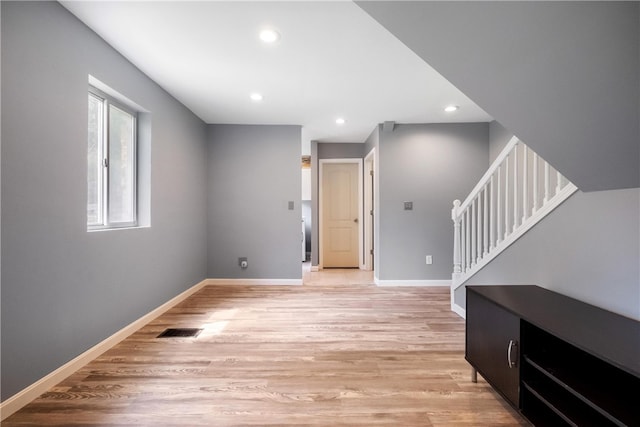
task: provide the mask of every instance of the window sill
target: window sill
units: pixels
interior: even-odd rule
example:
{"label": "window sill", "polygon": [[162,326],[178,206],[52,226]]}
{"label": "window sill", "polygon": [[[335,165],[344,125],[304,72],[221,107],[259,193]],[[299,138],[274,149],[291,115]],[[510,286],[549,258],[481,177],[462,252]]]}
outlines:
{"label": "window sill", "polygon": [[150,225],[137,225],[133,226],[113,227],[103,227],[87,228],[87,232],[91,233],[96,232],[114,231],[123,230],[141,229],[150,228]]}

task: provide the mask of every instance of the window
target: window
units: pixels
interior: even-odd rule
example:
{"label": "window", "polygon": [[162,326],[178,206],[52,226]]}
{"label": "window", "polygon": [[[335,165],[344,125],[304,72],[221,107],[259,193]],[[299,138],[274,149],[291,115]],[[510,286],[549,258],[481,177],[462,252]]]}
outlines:
{"label": "window", "polygon": [[88,95],[88,149],[87,154],[88,174],[87,224],[89,229],[100,229],[137,226],[137,112],[91,86]]}

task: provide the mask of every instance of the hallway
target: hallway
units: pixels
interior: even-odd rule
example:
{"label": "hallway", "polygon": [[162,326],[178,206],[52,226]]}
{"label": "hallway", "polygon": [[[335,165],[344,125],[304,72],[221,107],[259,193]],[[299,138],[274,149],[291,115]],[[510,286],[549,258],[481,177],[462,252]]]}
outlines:
{"label": "hallway", "polygon": [[308,261],[303,264],[303,285],[374,285],[373,271],[366,271],[358,269],[325,269],[318,271],[311,271],[311,263]]}

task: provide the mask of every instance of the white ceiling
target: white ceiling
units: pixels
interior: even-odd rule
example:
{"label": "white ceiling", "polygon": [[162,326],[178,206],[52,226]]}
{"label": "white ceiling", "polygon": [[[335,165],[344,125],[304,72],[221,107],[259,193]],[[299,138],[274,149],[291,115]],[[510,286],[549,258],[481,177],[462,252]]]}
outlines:
{"label": "white ceiling", "polygon": [[[294,124],[303,126],[303,142],[311,140],[326,142],[363,142],[379,122],[390,121],[405,123],[487,122],[493,119],[351,1],[290,1],[286,2],[204,1],[195,2],[175,1],[61,1],[62,5],[85,23],[140,69],[207,123],[250,124]],[[265,27],[277,29],[282,38],[272,46],[259,41],[258,32]],[[265,97],[259,104],[248,99],[251,92],[259,92]],[[453,114],[442,111],[449,104],[459,105],[460,109]],[[336,125],[338,116],[346,119],[345,125]]]}

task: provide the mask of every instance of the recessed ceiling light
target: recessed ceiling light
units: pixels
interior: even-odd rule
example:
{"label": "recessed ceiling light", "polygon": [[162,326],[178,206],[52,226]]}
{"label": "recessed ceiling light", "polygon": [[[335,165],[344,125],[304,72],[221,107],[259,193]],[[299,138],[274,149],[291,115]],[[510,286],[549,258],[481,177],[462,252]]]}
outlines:
{"label": "recessed ceiling light", "polygon": [[257,102],[261,101],[263,100],[263,96],[259,93],[252,93],[250,96],[251,100]]}
{"label": "recessed ceiling light", "polygon": [[268,43],[273,43],[279,40],[280,38],[280,34],[276,31],[272,29],[265,29],[260,32],[259,37],[263,42]]}
{"label": "recessed ceiling light", "polygon": [[345,124],[346,122],[347,121],[343,118],[337,118],[336,120],[336,124],[341,125]]}
{"label": "recessed ceiling light", "polygon": [[444,111],[449,112],[453,112],[459,109],[459,106],[454,105],[450,105],[445,108]]}

